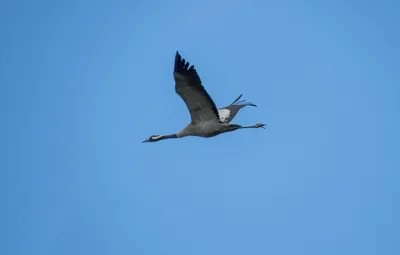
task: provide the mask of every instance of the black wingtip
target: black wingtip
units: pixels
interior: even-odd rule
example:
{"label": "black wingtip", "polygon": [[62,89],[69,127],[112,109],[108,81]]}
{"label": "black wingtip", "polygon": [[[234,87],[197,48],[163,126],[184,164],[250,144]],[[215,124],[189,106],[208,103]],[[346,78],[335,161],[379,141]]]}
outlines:
{"label": "black wingtip", "polygon": [[195,71],[195,69],[194,65],[191,65],[189,61],[188,61],[180,55],[178,51],[176,51],[175,60],[174,72],[190,72]]}
{"label": "black wingtip", "polygon": [[181,57],[181,56],[179,52],[178,51],[177,49],[175,56],[176,61],[178,58],[180,61]]}
{"label": "black wingtip", "polygon": [[177,49],[175,57],[174,69],[174,72],[178,72],[181,68],[182,62],[182,58]]}

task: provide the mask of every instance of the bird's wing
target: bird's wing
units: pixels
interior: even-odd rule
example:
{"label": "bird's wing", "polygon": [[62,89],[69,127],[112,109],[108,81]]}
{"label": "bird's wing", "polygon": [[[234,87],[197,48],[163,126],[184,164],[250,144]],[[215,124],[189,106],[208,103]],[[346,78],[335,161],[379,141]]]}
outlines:
{"label": "bird's wing", "polygon": [[236,100],[229,105],[225,107],[218,109],[219,114],[220,118],[220,121],[224,123],[230,123],[232,119],[236,116],[240,109],[246,106],[252,106],[257,107],[256,105],[250,102],[245,102],[245,100],[240,101],[238,100],[242,97],[242,93]]}
{"label": "bird's wing", "polygon": [[175,89],[176,93],[183,99],[190,113],[192,123],[194,124],[198,123],[202,121],[210,121],[212,120],[219,121],[219,114],[215,104],[207,92],[202,85],[201,81],[198,74],[193,65],[191,67],[189,62],[182,58],[180,54],[176,52],[174,69]]}

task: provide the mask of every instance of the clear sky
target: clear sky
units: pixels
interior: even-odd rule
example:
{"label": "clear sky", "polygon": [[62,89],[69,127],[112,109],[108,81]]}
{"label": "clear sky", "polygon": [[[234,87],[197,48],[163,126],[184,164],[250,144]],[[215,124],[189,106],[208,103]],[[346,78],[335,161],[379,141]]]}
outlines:
{"label": "clear sky", "polygon": [[[187,1],[7,1],[0,2],[0,107],[1,111],[0,180],[0,255],[86,255],[90,254],[147,255],[222,255],[262,254],[285,255],[303,254],[310,255],[400,255],[400,159],[399,111],[400,107],[400,64],[399,1],[351,1],[347,0],[317,1],[306,0],[244,1],[217,0]],[[174,90],[172,71],[176,49],[196,67],[205,87],[219,107],[229,104],[242,92],[244,98],[257,104],[258,108],[244,108],[232,122],[247,125],[266,123],[268,129],[242,130],[207,139],[190,137],[145,144],[140,143],[151,135],[175,133],[185,127],[190,120],[186,107]]]}

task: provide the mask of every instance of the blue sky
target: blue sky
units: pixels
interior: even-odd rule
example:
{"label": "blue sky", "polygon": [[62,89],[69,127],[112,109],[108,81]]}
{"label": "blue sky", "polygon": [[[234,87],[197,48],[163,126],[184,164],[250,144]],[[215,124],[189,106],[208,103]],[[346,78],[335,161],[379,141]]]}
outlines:
{"label": "blue sky", "polygon": [[[0,180],[0,254],[74,254],[141,254],[219,254],[270,254],[279,255],[308,254],[378,254],[400,254],[399,157],[400,35],[398,31],[400,5],[398,1],[253,1],[204,1],[3,1],[0,5],[0,107],[1,111]],[[174,90],[172,71],[176,49],[196,67],[204,85],[219,107],[229,104],[240,94],[260,107],[243,109],[233,122],[245,125],[267,123],[267,130],[242,130],[209,139],[189,138],[170,140],[149,144],[140,143],[152,134],[167,134],[180,131],[190,120],[186,107]]]}

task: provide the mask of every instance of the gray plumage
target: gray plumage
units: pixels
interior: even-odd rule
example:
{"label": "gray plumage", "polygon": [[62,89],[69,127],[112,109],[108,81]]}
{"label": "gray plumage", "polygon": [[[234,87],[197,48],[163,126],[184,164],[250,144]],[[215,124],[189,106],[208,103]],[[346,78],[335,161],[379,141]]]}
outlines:
{"label": "gray plumage", "polygon": [[184,101],[190,113],[191,121],[182,131],[171,135],[154,135],[142,142],[153,142],[171,138],[181,138],[187,136],[212,137],[226,132],[230,132],[238,129],[251,128],[264,128],[265,124],[258,124],[251,126],[243,126],[235,124],[230,124],[230,122],[236,115],[240,109],[246,106],[257,106],[251,103],[246,103],[244,100],[240,101],[241,95],[228,106],[218,109],[208,93],[203,86],[200,78],[194,66],[182,58],[180,54],[176,52],[174,68],[175,91]]}
{"label": "gray plumage", "polygon": [[191,124],[197,124],[201,122],[205,122],[219,119],[219,114],[217,108],[215,104],[207,92],[202,85],[202,83],[194,67],[195,66],[190,66],[190,63],[181,58],[178,52],[176,54],[174,70],[175,88],[176,93],[182,98],[186,105],[190,113],[191,119]]}
{"label": "gray plumage", "polygon": [[[220,120],[225,123],[230,123],[230,122],[236,115],[239,111],[241,109],[245,107],[246,106],[251,106],[256,107],[258,106],[250,102],[245,102],[245,100],[243,100],[239,101],[243,94],[241,94],[238,98],[229,105],[225,107],[219,109],[220,115]],[[224,111],[224,110],[228,110],[229,114],[229,116],[225,118],[222,116],[221,116]]]}

